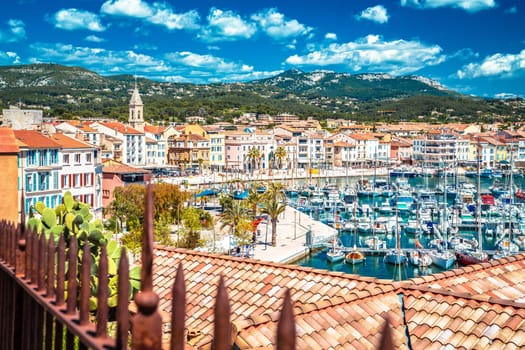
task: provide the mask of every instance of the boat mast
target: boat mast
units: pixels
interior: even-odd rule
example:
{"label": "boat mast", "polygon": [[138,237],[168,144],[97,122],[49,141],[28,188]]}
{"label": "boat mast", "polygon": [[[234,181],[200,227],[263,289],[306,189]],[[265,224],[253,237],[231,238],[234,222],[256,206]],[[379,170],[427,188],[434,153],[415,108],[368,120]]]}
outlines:
{"label": "boat mast", "polygon": [[509,243],[508,248],[510,252],[510,244],[512,243],[513,235],[512,209],[513,208],[514,200],[513,178],[513,146],[511,143],[510,150],[510,171],[509,190],[510,194],[509,211]]}
{"label": "boat mast", "polygon": [[479,140],[479,136],[478,135],[477,144],[477,156],[478,160],[477,171],[477,196],[476,201],[477,199],[476,208],[476,222],[478,234],[478,244],[480,255],[482,252],[482,243],[481,220],[481,201],[480,170],[482,158],[481,155],[481,148]]}

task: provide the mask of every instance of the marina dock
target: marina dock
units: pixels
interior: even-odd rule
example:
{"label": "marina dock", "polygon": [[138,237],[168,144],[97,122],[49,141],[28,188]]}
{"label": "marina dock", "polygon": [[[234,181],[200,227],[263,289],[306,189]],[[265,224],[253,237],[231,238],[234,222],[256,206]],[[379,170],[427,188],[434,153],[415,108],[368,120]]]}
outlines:
{"label": "marina dock", "polygon": [[[312,249],[323,248],[327,242],[329,242],[337,236],[337,230],[321,222],[314,219],[290,206],[287,206],[285,211],[278,221],[277,226],[277,247],[271,247],[271,222],[265,220],[258,225],[255,248],[253,254],[253,258],[266,261],[285,263],[292,263],[310,254]],[[311,231],[311,236],[308,235]]]}

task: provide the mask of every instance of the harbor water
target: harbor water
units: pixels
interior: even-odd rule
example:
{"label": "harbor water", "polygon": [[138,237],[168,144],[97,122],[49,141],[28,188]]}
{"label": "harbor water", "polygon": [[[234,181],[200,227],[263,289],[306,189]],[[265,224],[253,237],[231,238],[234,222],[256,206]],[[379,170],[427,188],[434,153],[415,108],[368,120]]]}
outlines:
{"label": "harbor water", "polygon": [[[296,262],[297,265],[385,279],[402,280],[444,271],[435,265],[420,267],[411,264],[395,265],[387,264],[383,261],[384,255],[380,253],[367,255],[364,263],[352,265],[343,261],[332,263],[327,258],[328,248],[314,251],[311,255]],[[432,191],[439,187],[443,189],[446,185],[464,183],[470,184],[478,188],[477,177],[456,176],[457,177],[418,176],[405,179],[413,190],[426,188]],[[414,249],[417,245],[427,248],[430,241],[436,237],[432,234],[406,234],[403,229],[392,230],[378,234],[373,234],[386,242],[387,248],[392,248],[396,246],[396,233],[399,234],[400,247],[406,249]],[[362,181],[364,177],[332,177],[311,179],[295,180],[295,187],[300,188],[337,188],[341,190],[355,187],[358,181]],[[370,234],[357,233],[354,238],[355,229],[346,230],[341,224],[339,231],[338,240],[345,247],[351,248],[355,245],[359,248],[365,247],[364,241]],[[492,186],[497,183],[508,184],[509,178],[480,178],[479,187],[480,193],[490,193]],[[364,204],[377,209],[386,198],[379,196],[359,197],[358,202],[360,206]],[[485,234],[481,236],[483,250],[495,250],[496,235]],[[334,212],[327,211],[322,208],[316,208],[308,214],[317,219],[322,221],[333,216]],[[481,230],[474,226],[462,228],[459,234],[478,238]],[[369,176],[364,178],[370,182],[383,180],[383,182],[394,182],[395,178]],[[520,176],[512,179],[513,186],[520,189],[525,183],[524,178]],[[338,211],[337,216],[343,219],[354,220],[352,216]],[[445,194],[436,194],[437,201],[443,205],[445,201]],[[446,202],[449,207],[453,207],[455,199],[447,196]],[[375,219],[382,214],[374,212],[369,214]],[[438,209],[435,214],[440,222],[439,217],[442,213]],[[406,222],[406,218],[399,218],[400,223]],[[290,198],[292,205],[298,198]],[[513,198],[513,202],[519,203],[520,199]],[[502,217],[495,220],[504,221],[506,217]]]}

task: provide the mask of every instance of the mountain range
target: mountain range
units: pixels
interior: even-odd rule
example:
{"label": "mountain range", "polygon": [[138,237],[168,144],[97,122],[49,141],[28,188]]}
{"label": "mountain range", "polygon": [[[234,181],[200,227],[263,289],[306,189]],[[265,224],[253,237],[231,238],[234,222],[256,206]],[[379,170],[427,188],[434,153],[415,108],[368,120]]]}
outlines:
{"label": "mountain range", "polygon": [[316,71],[308,73],[293,69],[270,78],[240,83],[224,83],[200,85],[185,83],[159,82],[127,75],[103,76],[80,67],[72,67],[54,64],[30,64],[32,65],[0,66],[0,101],[3,107],[20,102],[28,106],[48,107],[47,115],[58,117],[110,117],[126,119],[130,90],[137,86],[143,97],[146,119],[183,121],[189,115],[199,115],[213,119],[229,119],[245,112],[274,114],[293,113],[303,117],[312,116],[321,119],[341,117],[367,121],[378,121],[385,117],[385,111],[391,121],[435,118],[440,119],[460,119],[466,121],[477,121],[481,118],[499,118],[509,122],[519,119],[525,110],[523,100],[489,100],[463,95],[445,88],[435,81],[421,76],[393,76],[386,74],[352,74],[327,71]]}

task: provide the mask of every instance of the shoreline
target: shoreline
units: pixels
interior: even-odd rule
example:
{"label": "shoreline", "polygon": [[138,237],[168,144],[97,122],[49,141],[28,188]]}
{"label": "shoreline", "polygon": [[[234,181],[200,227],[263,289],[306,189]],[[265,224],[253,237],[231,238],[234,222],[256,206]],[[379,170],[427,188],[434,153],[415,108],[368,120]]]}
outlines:
{"label": "shoreline", "polygon": [[[305,169],[285,170],[273,170],[270,175],[266,172],[242,173],[220,173],[210,172],[200,175],[194,175],[182,177],[168,177],[156,178],[155,181],[176,184],[187,189],[200,189],[201,186],[234,183],[246,183],[276,181],[288,183],[293,187],[296,180],[303,182],[308,179],[313,183],[319,182],[323,179],[330,178],[351,178],[376,176],[381,177],[387,176],[394,170],[384,167],[377,168],[342,168],[323,170],[316,174],[309,174]],[[424,173],[424,169],[420,167],[406,167],[402,169],[410,170],[414,172],[419,176]],[[466,172],[465,168],[459,167],[455,171],[458,176],[463,176]],[[433,169],[437,171],[441,169]]]}

